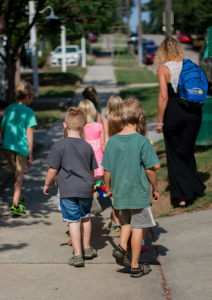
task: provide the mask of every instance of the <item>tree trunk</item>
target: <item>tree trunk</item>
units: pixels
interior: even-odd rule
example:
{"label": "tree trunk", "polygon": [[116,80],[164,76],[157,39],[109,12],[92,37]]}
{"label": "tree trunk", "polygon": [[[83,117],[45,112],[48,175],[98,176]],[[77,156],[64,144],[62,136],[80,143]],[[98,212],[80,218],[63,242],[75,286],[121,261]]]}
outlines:
{"label": "tree trunk", "polygon": [[16,66],[15,79],[15,87],[18,85],[21,80],[20,67],[20,59],[21,47],[18,52],[18,58],[16,62]]}
{"label": "tree trunk", "polygon": [[7,62],[7,77],[8,81],[7,104],[9,105],[15,102],[16,101],[15,92],[15,79],[16,65],[16,61],[10,61],[10,59],[8,59]]}

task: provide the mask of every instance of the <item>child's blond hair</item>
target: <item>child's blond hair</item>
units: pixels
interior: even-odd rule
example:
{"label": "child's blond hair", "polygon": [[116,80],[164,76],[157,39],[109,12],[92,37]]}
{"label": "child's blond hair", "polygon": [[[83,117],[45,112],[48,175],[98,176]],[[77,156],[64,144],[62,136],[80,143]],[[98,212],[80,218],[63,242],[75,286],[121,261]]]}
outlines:
{"label": "child's blond hair", "polygon": [[21,100],[25,99],[27,95],[32,96],[34,96],[36,92],[34,88],[33,87],[30,82],[26,81],[21,81],[16,87],[16,91],[15,89],[17,100]]}
{"label": "child's blond hair", "polygon": [[116,95],[112,95],[109,99],[107,105],[105,116],[106,118],[108,117],[110,113],[115,112],[119,112],[120,106],[122,102],[122,98]]}
{"label": "child's blond hair", "polygon": [[65,122],[69,130],[73,130],[77,131],[81,133],[83,130],[83,128],[86,124],[87,118],[86,112],[82,109],[78,107],[73,107],[69,108],[66,114],[65,118]]}
{"label": "child's blond hair", "polygon": [[84,100],[79,103],[78,107],[84,110],[87,114],[87,123],[89,123],[95,120],[96,116],[96,110],[94,104],[89,100]]}
{"label": "child's blond hair", "polygon": [[[133,97],[127,97],[123,102],[120,107],[120,115],[123,126],[125,126],[129,124],[136,125],[137,125],[136,130],[140,134],[145,136],[147,128],[146,127],[146,122],[145,120],[143,107],[140,101],[137,99]],[[143,116],[141,120],[140,122],[139,120],[142,114]]]}
{"label": "child's blond hair", "polygon": [[120,118],[120,114],[117,112],[113,112],[109,114],[108,121],[108,135],[111,137],[120,132],[123,128],[123,126]]}

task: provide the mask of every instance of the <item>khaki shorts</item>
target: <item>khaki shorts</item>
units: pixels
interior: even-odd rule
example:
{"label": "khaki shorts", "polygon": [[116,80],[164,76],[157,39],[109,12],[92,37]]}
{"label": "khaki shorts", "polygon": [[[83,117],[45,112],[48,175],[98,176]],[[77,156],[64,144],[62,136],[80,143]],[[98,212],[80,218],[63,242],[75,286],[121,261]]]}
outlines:
{"label": "khaki shorts", "polygon": [[123,225],[130,224],[132,228],[146,228],[156,226],[156,224],[150,207],[146,207],[148,208],[138,209],[125,209],[121,210],[121,224]]}
{"label": "khaki shorts", "polygon": [[27,163],[28,161],[28,157],[21,156],[17,154],[17,152],[10,150],[6,149],[3,151],[5,151],[8,161],[11,167],[11,172],[14,173],[18,172],[19,173],[28,173],[28,167]]}

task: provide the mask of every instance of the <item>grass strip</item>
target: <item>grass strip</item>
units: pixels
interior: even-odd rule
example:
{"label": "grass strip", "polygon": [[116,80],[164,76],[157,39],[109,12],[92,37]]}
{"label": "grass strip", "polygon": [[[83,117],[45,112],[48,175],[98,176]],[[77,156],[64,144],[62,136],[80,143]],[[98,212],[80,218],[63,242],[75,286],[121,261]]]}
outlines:
{"label": "grass strip", "polygon": [[[211,159],[212,155],[212,146],[199,146],[195,145],[195,157],[197,165],[197,169],[201,180],[207,187],[202,197],[196,196],[193,200],[188,202],[187,208],[183,210],[184,213],[188,213],[191,212],[205,209],[212,208],[212,163]],[[163,201],[163,196],[164,196],[170,193],[168,181],[168,175],[166,158],[165,145],[163,140],[153,144],[161,164],[161,170],[157,171],[158,181],[162,189],[160,191],[162,197],[161,201]],[[171,216],[179,214],[182,214],[182,209],[180,208],[175,208],[171,207],[168,211],[166,211],[157,217],[164,217]]]}
{"label": "grass strip", "polygon": [[146,120],[148,121],[149,120],[157,119],[158,106],[157,101],[158,103],[158,99],[159,87],[143,87],[139,88],[134,88],[124,89],[120,91],[120,96],[124,99],[127,97],[133,96],[139,100],[140,100],[144,108]]}
{"label": "grass strip", "polygon": [[124,84],[143,83],[154,83],[158,82],[157,76],[151,71],[146,68],[143,68],[139,69],[115,69],[115,74],[117,83],[120,84]]}

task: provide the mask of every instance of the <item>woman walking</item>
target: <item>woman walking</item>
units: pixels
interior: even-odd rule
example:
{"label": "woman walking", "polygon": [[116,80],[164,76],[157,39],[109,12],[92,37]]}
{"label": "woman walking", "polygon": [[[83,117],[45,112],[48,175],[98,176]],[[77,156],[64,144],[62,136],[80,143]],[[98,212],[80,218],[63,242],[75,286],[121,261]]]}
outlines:
{"label": "woman walking", "polygon": [[202,195],[206,187],[201,181],[197,172],[196,164],[194,154],[194,149],[195,143],[201,123],[202,117],[202,112],[200,107],[199,109],[187,107],[179,103],[177,95],[177,91],[179,79],[183,64],[184,52],[179,42],[173,38],[166,38],[159,47],[155,59],[155,66],[160,66],[158,69],[159,91],[158,106],[158,123],[156,129],[156,133],[163,132],[165,141],[166,149],[168,172],[171,196],[173,203],[177,202],[180,207],[185,208],[186,202],[193,199],[197,195]]}

